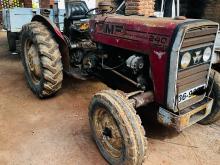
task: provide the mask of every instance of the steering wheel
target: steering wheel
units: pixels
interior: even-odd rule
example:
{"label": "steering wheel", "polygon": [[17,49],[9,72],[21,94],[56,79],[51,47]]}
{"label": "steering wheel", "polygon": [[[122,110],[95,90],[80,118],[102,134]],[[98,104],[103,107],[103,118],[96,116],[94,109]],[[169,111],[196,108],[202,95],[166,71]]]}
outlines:
{"label": "steering wheel", "polygon": [[111,5],[110,7],[111,8],[110,11],[104,11],[98,8],[95,8],[90,10],[85,13],[85,17],[86,16],[90,15],[91,12],[95,11],[96,13],[92,15],[99,15],[108,14],[112,14],[114,9]]}

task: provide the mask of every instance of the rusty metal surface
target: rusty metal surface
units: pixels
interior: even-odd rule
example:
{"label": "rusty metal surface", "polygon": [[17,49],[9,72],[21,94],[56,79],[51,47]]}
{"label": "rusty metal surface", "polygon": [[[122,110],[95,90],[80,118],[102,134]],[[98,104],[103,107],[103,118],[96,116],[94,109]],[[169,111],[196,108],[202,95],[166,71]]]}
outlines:
{"label": "rusty metal surface", "polygon": [[216,36],[217,35],[212,34],[214,35],[200,36],[199,36],[195,38],[191,38],[184,40],[183,45],[182,43],[182,48],[188,47],[191,46],[200,44],[209,42],[213,42],[214,43]]}
{"label": "rusty metal surface", "polygon": [[178,73],[178,78],[181,79],[187,77],[191,75],[193,75],[202,71],[205,71],[209,69],[209,64],[203,64],[205,65],[201,65],[196,67],[189,70],[185,70]]}
{"label": "rusty metal surface", "polygon": [[211,111],[213,101],[211,98],[207,98],[206,96],[206,98],[199,102],[183,110],[180,114],[176,114],[169,111],[165,109],[161,108],[159,110],[157,116],[158,121],[165,126],[174,128],[178,131],[182,131],[183,129],[188,127],[192,125],[206,117]]}
{"label": "rusty metal surface", "polygon": [[208,71],[209,71],[210,64],[204,64],[193,68],[181,71],[178,73],[178,77],[177,84],[178,92],[181,93],[187,90],[195,87],[199,85],[206,84],[207,80]]}
{"label": "rusty metal surface", "polygon": [[[179,72],[177,81],[177,85],[178,93],[181,93],[190,89],[192,89],[200,85],[207,84],[207,77],[209,73],[209,68],[210,64],[204,64],[199,66]],[[179,110],[182,110],[187,107],[201,100],[205,97],[205,94],[201,95],[199,95],[186,101],[179,104],[178,105]]]}
{"label": "rusty metal surface", "polygon": [[154,93],[152,91],[148,91],[148,92],[139,93],[139,94],[132,96],[128,97],[129,101],[130,99],[131,101],[132,102],[134,107],[137,108],[148,105],[150,103],[154,101]]}
{"label": "rusty metal surface", "polygon": [[207,79],[206,77],[208,76],[204,76],[202,79],[196,80],[194,81],[193,79],[192,82],[191,82],[187,84],[181,85],[177,85],[178,92],[181,93],[189,89],[191,89],[198,86],[206,83]]}
{"label": "rusty metal surface", "polygon": [[94,116],[93,121],[93,125],[96,136],[102,144],[105,149],[106,152],[111,156],[115,158],[119,158],[122,156],[123,152],[123,147],[124,143],[123,142],[123,138],[120,131],[119,127],[117,125],[115,120],[111,114],[104,108],[98,108],[95,113]]}
{"label": "rusty metal surface", "polygon": [[200,27],[200,29],[188,31],[185,36],[185,39],[195,37],[207,35],[212,34],[216,34],[216,27],[212,27],[205,29],[201,29]]}
{"label": "rusty metal surface", "polygon": [[182,79],[178,79],[177,83],[178,83],[179,86],[185,85],[186,84],[191,83],[198,80],[203,79],[204,79],[204,83],[207,79],[206,78],[208,74],[208,70],[204,71],[202,71],[198,73],[194,74],[193,74],[190,76],[186,77]]}
{"label": "rusty metal surface", "polygon": [[27,68],[27,69],[30,73],[32,80],[34,84],[39,84],[41,75],[40,59],[39,56],[38,51],[36,47],[30,39],[27,39],[25,43],[24,52],[26,60],[25,61]]}
{"label": "rusty metal surface", "polygon": [[178,110],[180,110],[180,113],[183,109],[184,111],[184,108],[186,108],[202,100],[202,98],[203,100],[206,94],[204,93],[203,95],[199,95],[188,100],[184,102],[179,104],[178,106]]}
{"label": "rusty metal surface", "polygon": [[182,44],[181,50],[183,48],[184,48],[200,44],[208,43],[210,42],[214,44],[216,38],[217,26],[200,26],[202,27],[193,28],[188,30],[185,35],[184,40]]}

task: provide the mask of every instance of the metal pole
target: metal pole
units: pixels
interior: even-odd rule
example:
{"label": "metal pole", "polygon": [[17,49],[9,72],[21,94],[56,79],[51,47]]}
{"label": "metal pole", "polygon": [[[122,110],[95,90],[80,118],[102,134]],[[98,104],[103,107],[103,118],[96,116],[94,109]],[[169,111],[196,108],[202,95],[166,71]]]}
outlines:
{"label": "metal pole", "polygon": [[162,0],[161,5],[161,13],[165,12],[164,11],[164,0]]}
{"label": "metal pole", "polygon": [[116,12],[120,10],[125,3],[125,1],[123,1],[116,10]]}
{"label": "metal pole", "polygon": [[177,16],[180,16],[180,0],[177,0]]}
{"label": "metal pole", "polygon": [[54,11],[54,21],[58,28],[59,28],[59,9],[58,4],[59,0],[54,0],[53,13]]}
{"label": "metal pole", "polygon": [[176,9],[175,0],[172,0],[172,17],[173,19],[176,15]]}
{"label": "metal pole", "polygon": [[159,17],[164,17],[164,1],[166,0],[161,0],[161,6],[159,14]]}

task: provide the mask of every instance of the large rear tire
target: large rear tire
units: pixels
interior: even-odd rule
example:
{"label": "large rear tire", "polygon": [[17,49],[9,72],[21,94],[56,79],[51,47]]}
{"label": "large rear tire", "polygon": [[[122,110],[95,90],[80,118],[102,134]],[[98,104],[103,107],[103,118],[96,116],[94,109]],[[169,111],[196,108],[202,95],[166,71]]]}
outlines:
{"label": "large rear tire", "polygon": [[58,45],[51,32],[42,23],[38,22],[31,22],[31,23],[24,25],[22,29],[21,36],[21,55],[24,68],[25,72],[25,76],[29,86],[33,92],[39,97],[42,98],[48,97],[53,95],[60,89],[62,85],[63,75],[62,68],[63,70],[61,59],[61,54],[59,50]]}
{"label": "large rear tire", "polygon": [[147,147],[144,128],[142,127],[140,119],[132,105],[123,95],[116,91],[111,90],[107,90],[96,94],[93,98],[90,104],[89,109],[89,119],[92,132],[93,136],[100,151],[103,156],[109,163],[114,165],[117,164],[141,165],[144,160]]}
{"label": "large rear tire", "polygon": [[[213,106],[210,114],[202,120],[198,122],[200,123],[198,124],[201,124],[206,125],[211,124],[218,120],[219,118],[220,120],[220,73],[214,70],[212,70],[211,73],[210,81],[209,85],[210,87],[213,81],[213,87],[211,92],[211,96],[214,100]],[[212,79],[213,75],[215,75],[214,80],[213,77]]]}

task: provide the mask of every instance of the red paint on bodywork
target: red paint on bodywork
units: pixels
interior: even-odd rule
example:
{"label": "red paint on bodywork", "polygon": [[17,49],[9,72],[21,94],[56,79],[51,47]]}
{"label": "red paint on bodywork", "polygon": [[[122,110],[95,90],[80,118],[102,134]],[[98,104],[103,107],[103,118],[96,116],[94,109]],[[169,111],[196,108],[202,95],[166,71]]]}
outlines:
{"label": "red paint on bodywork", "polygon": [[155,101],[161,104],[165,104],[165,88],[167,88],[166,84],[168,74],[167,71],[169,66],[167,65],[169,56],[169,50],[173,33],[178,24],[183,23],[183,20],[175,20],[168,18],[150,18],[138,16],[129,16],[109,15],[104,16],[98,16],[93,19],[91,19],[90,24],[91,37],[94,42],[100,43],[117,47],[148,55],[149,55],[152,78],[154,85]]}

